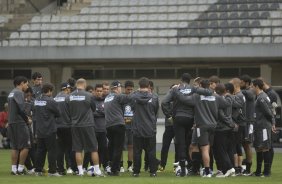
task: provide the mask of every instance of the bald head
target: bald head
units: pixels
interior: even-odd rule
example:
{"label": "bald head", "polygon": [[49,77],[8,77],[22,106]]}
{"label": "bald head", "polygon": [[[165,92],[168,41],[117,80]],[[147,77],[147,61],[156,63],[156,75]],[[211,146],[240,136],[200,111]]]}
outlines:
{"label": "bald head", "polygon": [[87,85],[86,80],[82,78],[81,78],[77,80],[76,83],[76,88],[79,89],[84,89],[85,90]]}

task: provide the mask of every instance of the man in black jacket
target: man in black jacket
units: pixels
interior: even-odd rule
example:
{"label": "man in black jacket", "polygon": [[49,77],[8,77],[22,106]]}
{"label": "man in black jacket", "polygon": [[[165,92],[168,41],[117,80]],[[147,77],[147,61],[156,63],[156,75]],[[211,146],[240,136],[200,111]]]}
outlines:
{"label": "man in black jacket", "polygon": [[85,91],[86,85],[86,79],[78,79],[76,82],[76,89],[68,96],[66,100],[68,107],[68,112],[71,119],[72,127],[71,126],[72,140],[72,148],[76,153],[76,159],[78,171],[78,176],[83,176],[84,174],[82,166],[82,152],[91,152],[91,158],[94,164],[94,175],[99,176],[103,175],[99,167],[99,163],[98,148],[97,140],[95,134],[93,112],[96,108],[93,96],[91,93]]}
{"label": "man in black jacket", "polygon": [[57,102],[61,117],[60,117],[56,119],[57,127],[57,138],[58,136],[57,143],[58,147],[57,152],[57,165],[59,174],[64,175],[66,174],[65,170],[64,165],[65,156],[70,159],[72,168],[74,169],[74,161],[72,158],[72,149],[71,144],[72,146],[71,131],[71,121],[69,116],[68,115],[67,105],[65,101],[70,92],[70,85],[65,82],[61,84],[61,90],[54,99]]}
{"label": "man in black jacket", "polygon": [[45,162],[45,158],[48,151],[48,161],[49,171],[48,169],[49,176],[62,176],[56,172],[57,168],[56,161],[56,118],[60,116],[60,113],[56,102],[52,97],[53,89],[53,85],[47,83],[42,86],[42,94],[34,100],[35,112],[36,112],[35,117],[37,124],[36,135],[37,133],[37,143],[36,162],[36,166],[35,171],[37,175],[42,175],[43,169]]}
{"label": "man in black jacket", "polygon": [[[26,91],[28,87],[28,79],[22,76],[17,76],[14,80],[14,84],[15,88],[9,93],[8,98],[8,122],[9,122],[7,130],[8,132],[8,137],[10,140],[10,145],[12,150],[11,153],[11,160],[12,164],[11,175],[20,175],[25,174],[24,165],[30,146],[30,139],[29,134],[28,127],[26,123],[31,123],[31,120],[24,111],[24,91]],[[18,156],[19,158],[19,163],[17,167],[17,164]]]}
{"label": "man in black jacket", "polygon": [[124,105],[129,102],[129,98],[128,95],[122,94],[121,93],[121,83],[118,81],[113,81],[111,85],[111,93],[106,96],[104,103],[105,115],[107,134],[107,136],[109,140],[108,146],[109,150],[109,159],[111,162],[111,171],[108,175],[115,176],[119,176],[120,166],[120,162],[123,149],[124,140],[125,136],[125,126],[123,108]]}
{"label": "man in black jacket", "polygon": [[143,148],[148,155],[150,174],[151,177],[155,177],[157,169],[156,160],[156,130],[157,114],[159,106],[158,99],[156,96],[149,92],[149,79],[144,77],[139,80],[140,89],[136,92],[131,95],[131,100],[133,104],[134,111],[132,128],[133,134],[133,165],[134,163],[133,170],[133,176],[135,177],[139,176],[141,165],[141,158],[142,150]]}
{"label": "man in black jacket", "polygon": [[[271,131],[275,132],[275,121],[274,116],[272,110],[272,106],[269,98],[263,90],[263,81],[260,79],[254,79],[253,82],[252,88],[255,92],[257,97],[255,104],[255,112],[254,135],[254,142],[253,144],[256,150],[257,158],[257,166],[256,170],[254,174],[256,176],[270,176],[271,156],[271,152],[270,154],[269,150],[271,147],[272,142],[271,141]],[[263,173],[261,173],[262,162],[264,162],[264,169]]]}

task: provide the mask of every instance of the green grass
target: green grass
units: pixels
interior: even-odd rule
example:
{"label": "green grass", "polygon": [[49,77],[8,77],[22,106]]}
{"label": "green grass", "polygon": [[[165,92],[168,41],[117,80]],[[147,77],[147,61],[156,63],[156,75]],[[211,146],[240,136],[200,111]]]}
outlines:
{"label": "green grass", "polygon": [[[24,183],[33,184],[87,184],[95,182],[95,184],[147,184],[175,184],[197,183],[226,184],[228,181],[228,184],[240,184],[265,183],[263,184],[272,183],[282,183],[282,174],[281,170],[282,162],[282,154],[280,153],[275,154],[275,156],[272,171],[272,176],[268,178],[250,177],[244,177],[216,178],[202,178],[198,176],[180,178],[175,176],[172,170],[172,165],[173,153],[169,154],[168,164],[165,172],[159,173],[157,178],[150,178],[148,173],[142,172],[139,178],[135,178],[131,177],[130,173],[124,173],[119,177],[114,177],[98,178],[86,176],[82,177],[74,176],[66,176],[58,178],[54,177],[50,177],[22,176],[11,176],[10,173],[11,166],[10,165],[10,154],[9,150],[0,150],[0,180],[1,184],[26,184]],[[252,168],[254,171],[255,163]],[[124,156],[128,155],[125,152]],[[255,157],[253,158],[254,162],[255,162]]]}

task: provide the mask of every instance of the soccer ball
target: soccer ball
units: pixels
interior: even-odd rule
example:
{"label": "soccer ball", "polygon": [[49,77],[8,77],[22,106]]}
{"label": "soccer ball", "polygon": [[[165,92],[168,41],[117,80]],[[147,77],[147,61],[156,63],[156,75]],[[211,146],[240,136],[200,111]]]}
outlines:
{"label": "soccer ball", "polygon": [[90,176],[94,176],[94,166],[91,166],[87,168],[87,175]]}
{"label": "soccer ball", "polygon": [[[177,166],[175,170],[175,174],[176,176],[180,176],[181,172],[181,167],[179,166]],[[188,174],[188,170],[186,167],[185,170],[186,176]]]}

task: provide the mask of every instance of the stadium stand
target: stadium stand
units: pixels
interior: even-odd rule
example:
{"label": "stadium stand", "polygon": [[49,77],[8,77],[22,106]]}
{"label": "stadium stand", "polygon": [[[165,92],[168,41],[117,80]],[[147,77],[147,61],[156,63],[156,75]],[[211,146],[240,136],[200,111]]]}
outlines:
{"label": "stadium stand", "polygon": [[249,43],[281,43],[282,37],[282,0],[141,0],[93,0],[90,5],[81,9],[79,14],[75,15],[39,15],[33,16],[30,22],[22,25],[20,29],[12,33],[8,39],[2,41],[2,46],[66,46],[93,45],[144,45],[167,44],[236,44],[240,43],[244,44]]}

